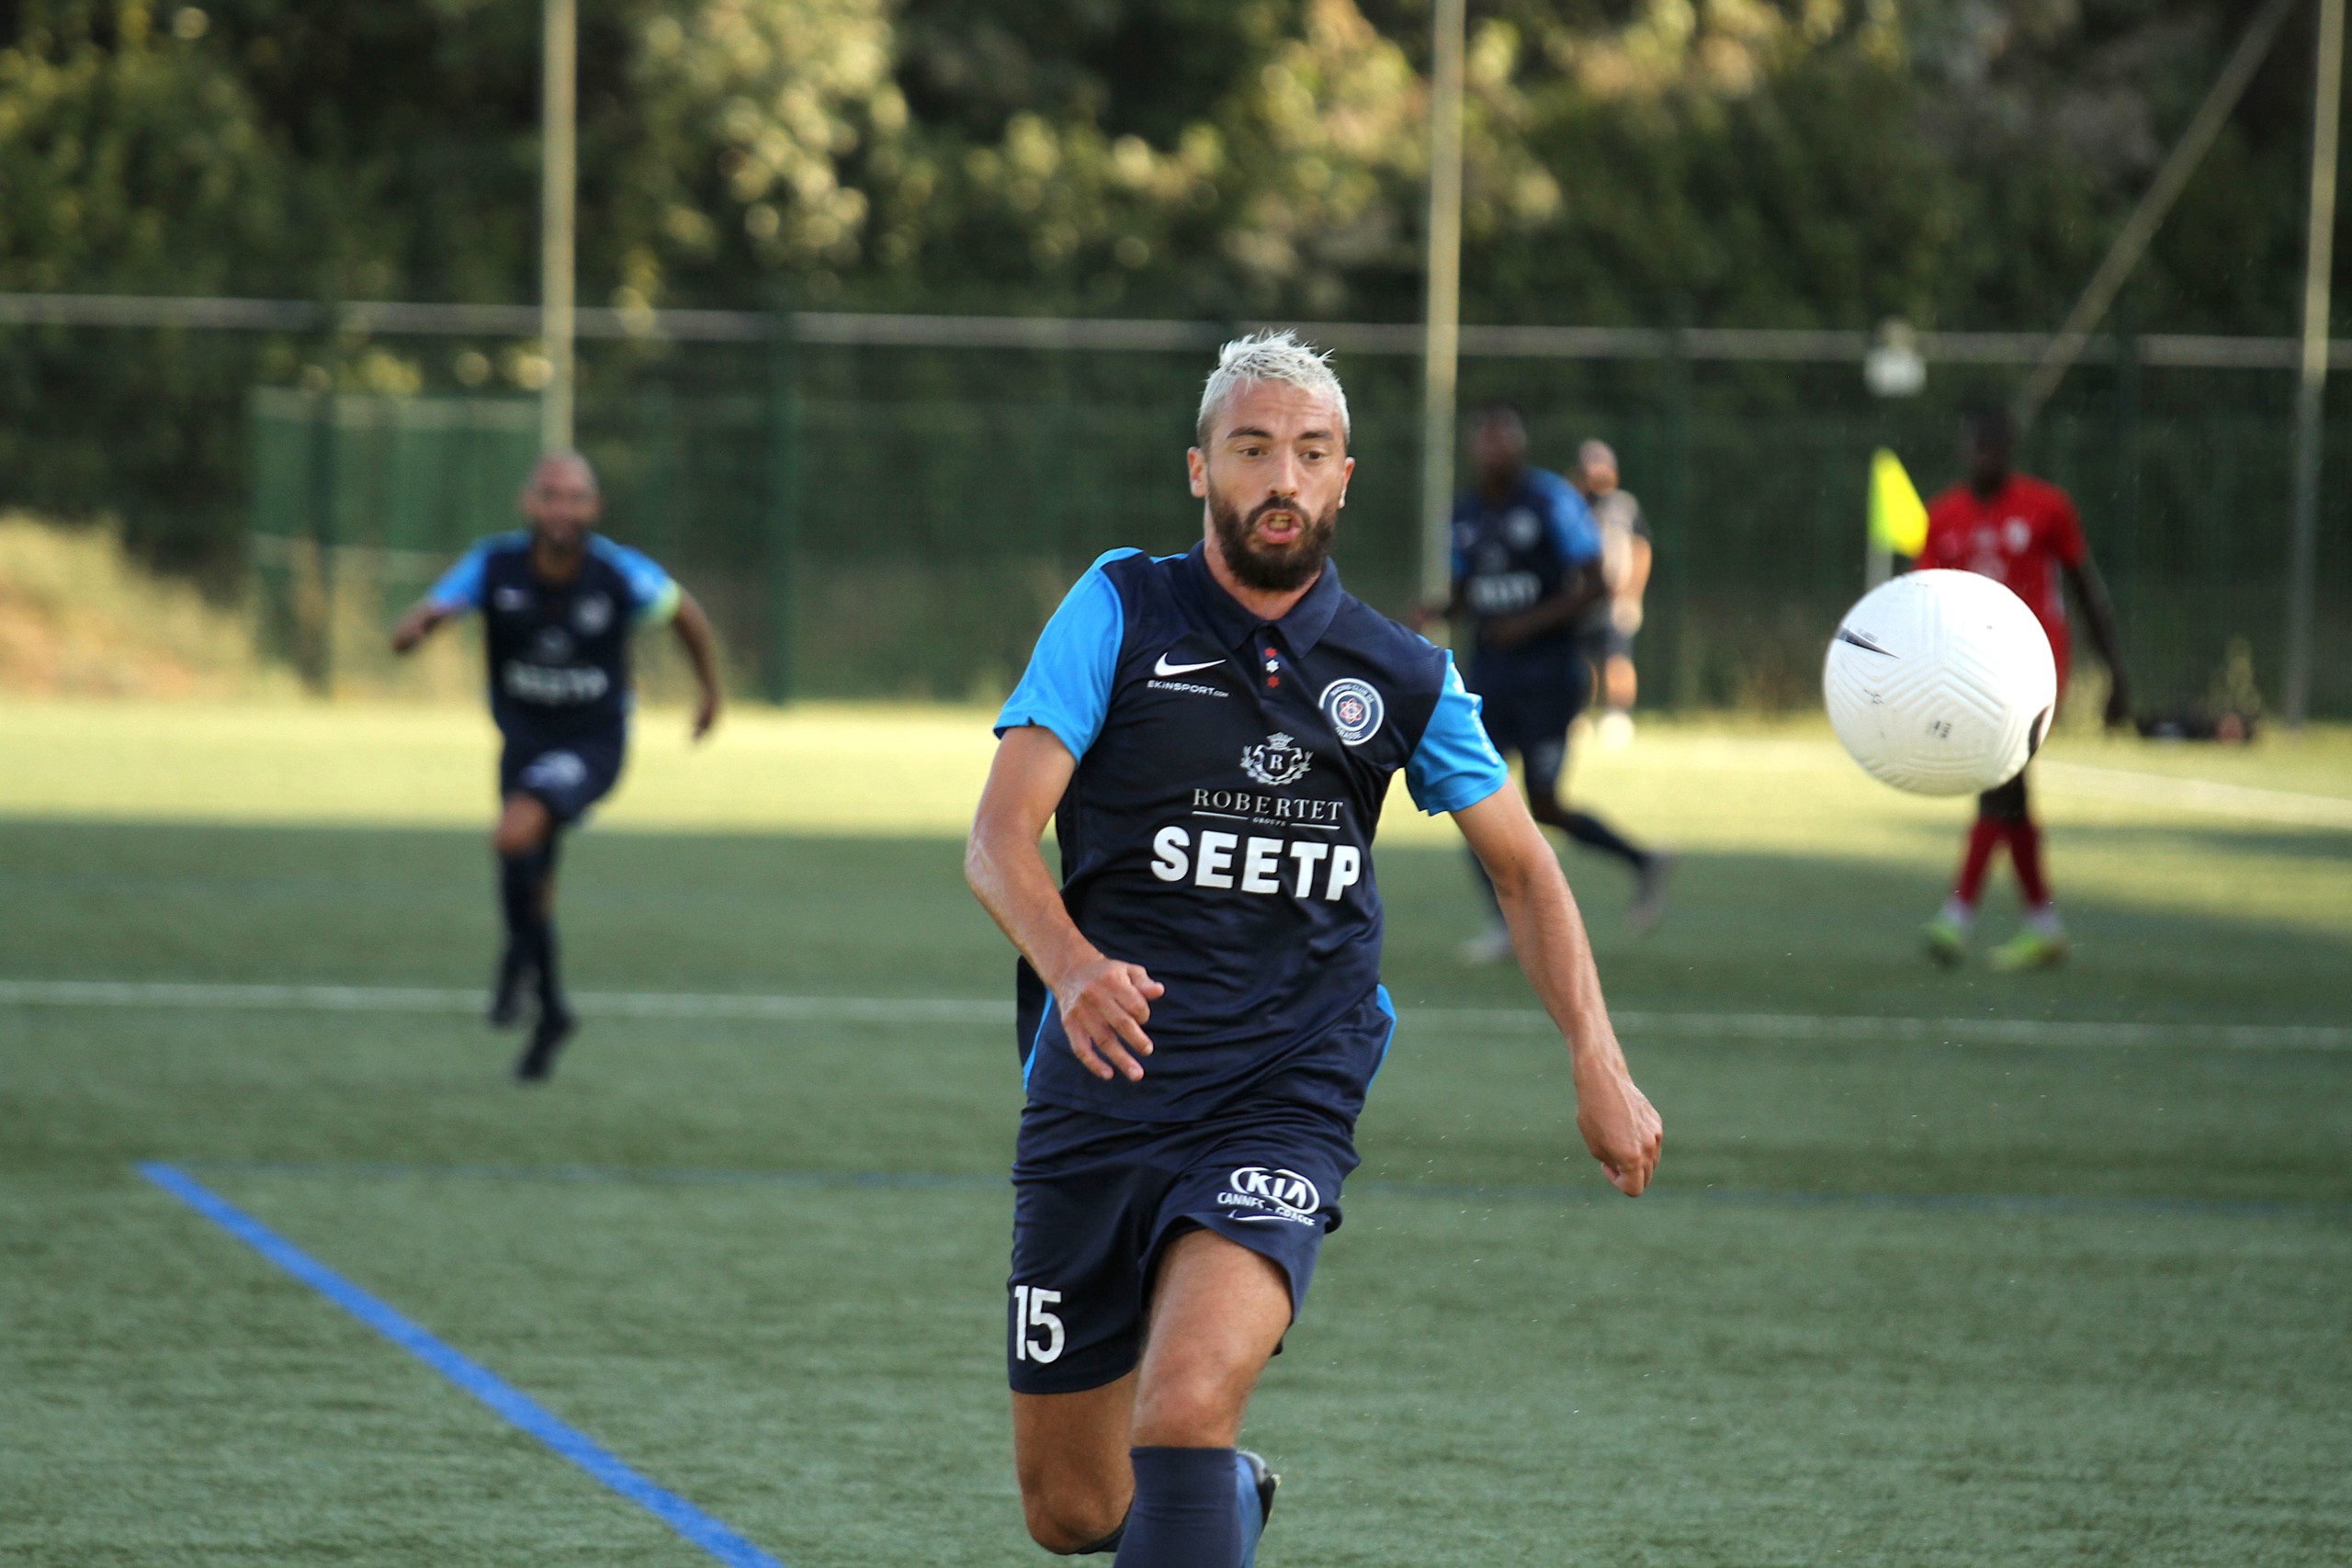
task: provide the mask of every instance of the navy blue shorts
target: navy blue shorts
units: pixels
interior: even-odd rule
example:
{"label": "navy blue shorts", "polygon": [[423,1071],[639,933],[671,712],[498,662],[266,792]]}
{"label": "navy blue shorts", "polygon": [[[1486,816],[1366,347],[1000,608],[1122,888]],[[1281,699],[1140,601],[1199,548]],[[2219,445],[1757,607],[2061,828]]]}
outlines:
{"label": "navy blue shorts", "polygon": [[1586,703],[1590,674],[1584,658],[1572,646],[1532,654],[1499,655],[1479,650],[1464,677],[1469,689],[1481,698],[1482,718],[1489,737],[1499,751],[1517,751],[1524,761],[1529,785],[1538,795],[1551,795],[1564,763],[1568,728]]}
{"label": "navy blue shorts", "polygon": [[625,728],[555,739],[515,734],[506,735],[500,760],[500,794],[503,800],[521,792],[540,800],[559,825],[572,824],[614,788],[622,769],[626,749]]}
{"label": "navy blue shorts", "polygon": [[1142,1123],[1035,1102],[1023,1112],[1013,1170],[1015,1212],[1009,1305],[1008,1368],[1012,1389],[1022,1393],[1067,1393],[1102,1386],[1132,1371],[1140,1359],[1149,1292],[1161,1252],[1173,1237],[1193,1227],[1211,1230],[1274,1261],[1288,1277],[1294,1321],[1304,1303],[1322,1237],[1340,1224],[1340,1185],[1358,1163],[1349,1120],[1313,1104],[1270,1100],[1204,1122]]}

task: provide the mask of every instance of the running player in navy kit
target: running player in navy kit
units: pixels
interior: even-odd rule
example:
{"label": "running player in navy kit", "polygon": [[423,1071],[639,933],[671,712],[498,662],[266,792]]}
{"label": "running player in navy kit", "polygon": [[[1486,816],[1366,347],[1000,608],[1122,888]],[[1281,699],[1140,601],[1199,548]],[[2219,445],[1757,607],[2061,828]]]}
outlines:
{"label": "running player in navy kit", "polygon": [[471,609],[483,614],[492,713],[503,739],[499,772],[502,809],[493,834],[506,938],[487,1016],[501,1028],[519,1021],[523,989],[535,981],[539,1010],[515,1072],[525,1082],[544,1080],[576,1022],[560,984],[551,901],[560,834],[613,788],[622,768],[632,702],[628,639],[639,626],[670,623],[689,656],[700,691],[692,728],[697,740],[712,728],[720,702],[714,638],[699,604],[650,558],[593,532],[602,503],[593,468],[576,452],[544,455],[535,465],[519,500],[529,528],[480,541],[401,618],[391,636],[394,651],[405,655],[442,625]]}
{"label": "running player in navy kit", "polygon": [[[1636,931],[1647,931],[1661,916],[1671,856],[1635,845],[1591,813],[1572,808],[1559,796],[1570,727],[1588,698],[1591,673],[1578,648],[1578,621],[1608,591],[1602,573],[1602,540],[1582,497],[1562,476],[1528,465],[1526,428],[1515,409],[1497,404],[1477,413],[1470,438],[1478,487],[1457,501],[1453,518],[1453,597],[1439,613],[1472,640],[1465,682],[1482,699],[1485,728],[1498,750],[1521,754],[1529,807],[1536,820],[1561,830],[1570,840],[1620,858],[1634,874],[1637,887],[1626,919]],[[1511,954],[1511,933],[1498,914],[1487,931],[1464,944],[1464,962],[1496,963]]]}
{"label": "running player in navy kit", "polygon": [[[1568,1044],[1582,1137],[1620,1190],[1642,1192],[1659,1153],[1660,1125],[1615,1043],[1577,910],[1551,850],[1514,791],[1446,654],[1346,594],[1328,557],[1352,466],[1345,394],[1322,357],[1282,333],[1227,344],[1204,392],[1189,467],[1205,537],[1181,557],[1115,550],[1097,560],[1056,611],[998,722],[1001,742],[967,850],[969,884],[1015,946],[1025,1104],[1017,1144],[1008,1356],[1018,1478],[1029,1532],[1055,1553],[1115,1552],[1118,1568],[1232,1568],[1250,1562],[1273,1493],[1261,1461],[1236,1447],[1250,1392],[1303,1303],[1323,1235],[1339,1225],[1340,1183],[1356,1164],[1352,1126],[1396,1023],[1379,975],[1383,917],[1370,851],[1379,809],[1397,773],[1423,811],[1452,813],[1491,876],[1531,980]],[[1050,818],[1062,852],[1058,887],[1038,849]]]}

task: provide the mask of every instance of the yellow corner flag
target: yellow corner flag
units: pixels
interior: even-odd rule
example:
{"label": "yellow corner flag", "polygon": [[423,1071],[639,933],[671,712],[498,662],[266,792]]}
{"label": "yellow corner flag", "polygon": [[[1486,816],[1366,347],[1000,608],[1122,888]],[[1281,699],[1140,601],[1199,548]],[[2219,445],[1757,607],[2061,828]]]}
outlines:
{"label": "yellow corner flag", "polygon": [[1891,449],[1880,447],[1872,455],[1869,490],[1868,520],[1871,538],[1897,554],[1917,558],[1925,547],[1928,521],[1925,506],[1901,461]]}

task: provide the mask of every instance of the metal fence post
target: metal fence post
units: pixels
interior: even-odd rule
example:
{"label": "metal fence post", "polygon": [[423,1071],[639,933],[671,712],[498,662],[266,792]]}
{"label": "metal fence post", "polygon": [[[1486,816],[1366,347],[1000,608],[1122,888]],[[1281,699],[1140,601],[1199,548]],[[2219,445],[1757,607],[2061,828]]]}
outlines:
{"label": "metal fence post", "polygon": [[334,570],[338,394],[331,385],[312,398],[309,448],[309,484],[304,521],[310,545],[311,586],[309,594],[294,590],[299,671],[306,685],[317,694],[327,695],[332,690],[336,586]]}
{"label": "metal fence post", "polygon": [[765,642],[760,665],[763,696],[779,705],[791,698],[793,687],[792,639],[795,627],[794,604],[797,570],[797,502],[798,418],[793,347],[795,329],[793,313],[780,310],[774,317],[768,356],[766,456],[766,502],[764,510],[765,578]]}
{"label": "metal fence post", "polygon": [[2313,660],[2314,582],[2322,464],[2324,396],[2329,363],[2329,330],[2344,44],[2344,0],[2320,0],[2301,349],[2297,388],[2292,506],[2289,551],[2285,721],[2290,728],[2301,728],[2308,715]]}
{"label": "metal fence post", "polygon": [[1670,334],[1671,344],[1667,368],[1667,473],[1670,484],[1667,514],[1670,548],[1661,550],[1656,540],[1652,549],[1673,570],[1670,600],[1674,613],[1671,687],[1673,707],[1686,711],[1698,706],[1703,649],[1690,613],[1690,581],[1693,556],[1693,496],[1691,414],[1692,378],[1686,327],[1678,326]]}

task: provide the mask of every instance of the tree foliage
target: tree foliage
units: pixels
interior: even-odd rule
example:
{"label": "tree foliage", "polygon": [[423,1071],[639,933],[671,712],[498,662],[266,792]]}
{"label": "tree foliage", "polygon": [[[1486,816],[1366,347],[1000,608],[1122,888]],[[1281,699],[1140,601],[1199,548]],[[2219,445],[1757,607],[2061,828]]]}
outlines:
{"label": "tree foliage", "polygon": [[[1426,141],[1428,0],[582,0],[582,298],[619,302],[1409,318],[1416,312]],[[2215,72],[2245,8],[2222,0],[1474,0],[1469,55],[1466,307],[1473,319],[1862,325],[1890,313],[1948,327],[2042,327],[2061,313]],[[14,288],[513,299],[533,293],[537,197],[537,7],[516,0],[36,0],[0,9],[0,285]],[[2281,331],[2294,319],[2308,56],[2299,21],[2240,109],[2130,296],[2134,320],[2190,330]]]}

